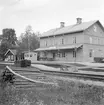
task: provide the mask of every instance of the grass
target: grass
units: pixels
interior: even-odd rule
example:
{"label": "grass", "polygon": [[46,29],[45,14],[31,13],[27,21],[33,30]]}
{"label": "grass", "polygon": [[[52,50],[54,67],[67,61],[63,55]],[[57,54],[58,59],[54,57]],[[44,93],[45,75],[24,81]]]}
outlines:
{"label": "grass", "polygon": [[[36,83],[34,87],[35,88],[25,88],[19,89],[21,88],[15,88],[15,85],[12,85],[8,83],[6,84],[5,88],[0,87],[0,105],[34,105],[104,105],[104,87],[102,86],[96,86],[82,83],[77,81],[64,79],[63,78],[61,79],[57,79],[58,86],[52,85],[48,85],[42,84],[40,85]],[[6,67],[2,65],[1,67],[1,71],[2,70]]]}
{"label": "grass", "polygon": [[[71,66],[69,65],[80,67],[85,67],[85,65],[76,63],[65,63],[65,65],[69,66],[67,65]],[[61,64],[49,63],[51,64],[46,63],[48,64],[44,64],[44,65],[52,67],[58,68],[62,65]]]}
{"label": "grass", "polygon": [[[72,81],[58,80],[58,86],[46,85],[43,84],[40,89],[37,87],[32,88],[28,89],[15,89],[9,88],[8,91],[14,100],[11,100],[9,96],[9,100],[14,101],[9,103],[15,103],[15,105],[46,105],[104,105],[104,87],[96,86],[85,84],[78,82]],[[26,103],[27,101],[27,104],[19,104],[21,103],[19,102],[23,103],[22,102]],[[9,105],[8,103],[7,105]]]}

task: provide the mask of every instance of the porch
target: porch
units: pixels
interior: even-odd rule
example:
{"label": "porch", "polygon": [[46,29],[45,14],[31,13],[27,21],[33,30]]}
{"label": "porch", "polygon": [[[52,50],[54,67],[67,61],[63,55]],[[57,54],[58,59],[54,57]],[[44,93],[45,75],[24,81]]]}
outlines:
{"label": "porch", "polygon": [[80,50],[78,49],[81,49],[83,45],[79,44],[81,45],[77,45],[63,46],[56,46],[45,48],[41,48],[34,50],[37,51],[39,54],[39,60],[42,61],[73,61],[71,62],[75,61],[77,54],[79,57],[79,53],[82,53],[78,51]]}

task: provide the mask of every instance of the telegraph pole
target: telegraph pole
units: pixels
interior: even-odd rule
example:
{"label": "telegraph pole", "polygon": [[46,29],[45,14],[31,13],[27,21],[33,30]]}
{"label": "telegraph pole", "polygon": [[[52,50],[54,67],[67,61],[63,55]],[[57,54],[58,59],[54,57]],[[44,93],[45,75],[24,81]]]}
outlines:
{"label": "telegraph pole", "polygon": [[74,58],[75,56],[74,62],[74,66],[75,66],[74,70],[76,71],[76,61],[77,51],[76,42],[76,38],[75,36],[74,43],[75,44],[74,51]]}

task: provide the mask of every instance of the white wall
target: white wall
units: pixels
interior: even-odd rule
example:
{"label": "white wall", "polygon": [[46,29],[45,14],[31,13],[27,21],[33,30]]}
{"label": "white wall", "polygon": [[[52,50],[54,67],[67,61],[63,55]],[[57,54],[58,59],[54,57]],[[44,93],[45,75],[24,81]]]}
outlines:
{"label": "white wall", "polygon": [[28,60],[32,60],[30,61],[33,62],[37,61],[37,53],[33,52],[27,52],[24,54],[24,58]]}

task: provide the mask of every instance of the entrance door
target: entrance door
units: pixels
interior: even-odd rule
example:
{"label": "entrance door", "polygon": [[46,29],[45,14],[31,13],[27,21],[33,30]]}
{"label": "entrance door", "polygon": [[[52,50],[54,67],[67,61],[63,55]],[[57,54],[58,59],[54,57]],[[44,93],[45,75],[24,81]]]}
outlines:
{"label": "entrance door", "polygon": [[53,60],[55,57],[55,53],[53,53]]}

